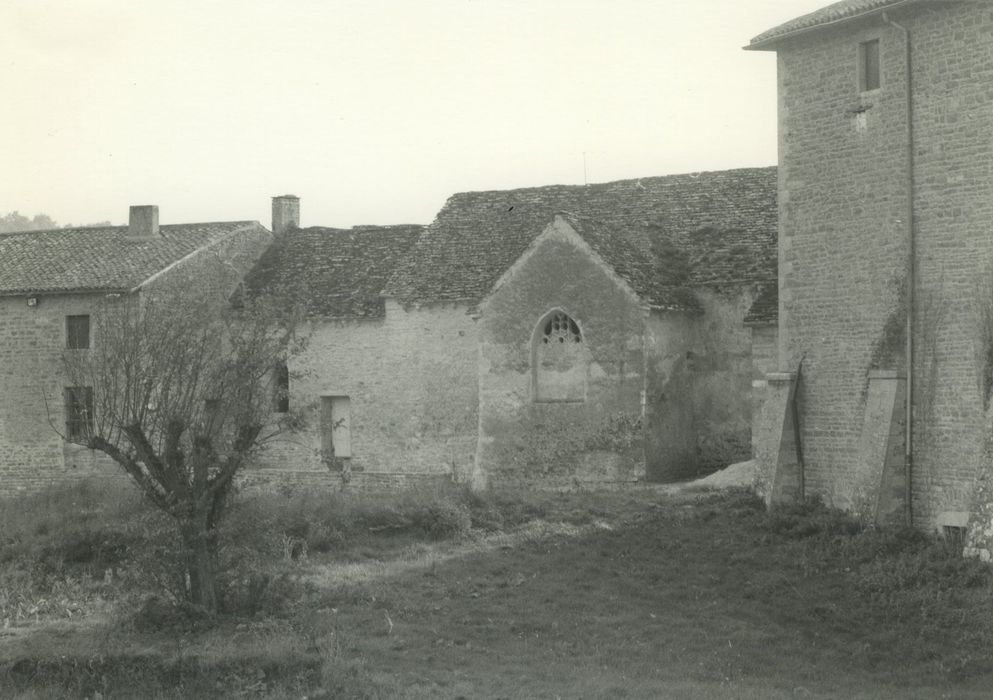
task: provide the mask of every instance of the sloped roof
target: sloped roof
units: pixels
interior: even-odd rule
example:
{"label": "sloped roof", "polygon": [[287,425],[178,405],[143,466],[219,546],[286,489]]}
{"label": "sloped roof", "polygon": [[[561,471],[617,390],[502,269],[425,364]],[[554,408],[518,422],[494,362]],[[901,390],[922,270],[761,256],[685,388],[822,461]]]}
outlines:
{"label": "sloped roof", "polygon": [[129,237],[127,226],[65,229],[0,234],[0,295],[9,295],[78,292],[123,291],[132,289],[156,273],[201,248],[221,240],[236,231],[260,226],[257,222],[241,221],[169,225],[161,225],[157,236],[140,240]]}
{"label": "sloped roof", "polygon": [[[478,302],[553,219],[556,213],[567,212],[579,223],[583,237],[601,230],[625,241],[623,246],[605,248],[601,256],[622,275],[650,275],[641,263],[631,266],[624,261],[632,246],[651,261],[660,275],[652,285],[721,284],[774,280],[776,276],[777,193],[776,168],[768,167],[655,177],[581,186],[551,186],[502,191],[470,192],[452,195],[384,289],[384,294],[407,304],[446,301]],[[595,228],[583,224],[583,219],[596,222]],[[648,301],[666,301],[649,295]]]}
{"label": "sloped roof", "polygon": [[389,276],[407,255],[424,227],[419,225],[399,225],[395,226],[363,226],[346,229],[315,227],[292,229],[276,238],[244,280],[246,291],[250,296],[275,291],[290,295],[305,304],[308,316],[324,318],[375,318],[385,316],[385,304],[380,294]]}
{"label": "sloped roof", "polygon": [[[813,12],[803,15],[771,29],[753,38],[746,49],[763,49],[772,48],[771,44],[789,36],[819,28],[823,26],[854,19],[860,16],[883,10],[925,1],[934,2],[950,2],[962,0],[841,0]],[[988,2],[991,0],[971,0]]]}
{"label": "sloped roof", "polygon": [[674,250],[672,255],[655,255],[651,251],[635,244],[618,225],[602,222],[586,217],[563,214],[566,219],[590,246],[644,300],[648,301],[653,307],[666,310],[697,311],[702,310],[696,298],[685,284],[689,281],[685,256]]}
{"label": "sloped roof", "polygon": [[746,325],[756,325],[775,324],[778,319],[778,283],[772,283],[762,287],[743,320]]}

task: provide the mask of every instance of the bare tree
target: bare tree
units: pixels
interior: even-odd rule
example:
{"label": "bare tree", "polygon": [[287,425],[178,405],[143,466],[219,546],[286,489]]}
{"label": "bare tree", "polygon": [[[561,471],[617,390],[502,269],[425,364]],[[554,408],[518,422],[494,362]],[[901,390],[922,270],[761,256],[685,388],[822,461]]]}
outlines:
{"label": "bare tree", "polygon": [[273,422],[273,403],[281,382],[273,382],[274,370],[302,347],[294,331],[294,318],[277,301],[246,303],[235,313],[200,286],[178,284],[167,289],[147,290],[105,300],[93,318],[93,341],[88,349],[65,350],[64,365],[69,386],[65,397],[66,415],[63,438],[107,455],[127,472],[149,501],[173,518],[181,536],[188,602],[211,613],[218,609],[218,527],[236,476],[258,448],[285,428],[285,422]]}

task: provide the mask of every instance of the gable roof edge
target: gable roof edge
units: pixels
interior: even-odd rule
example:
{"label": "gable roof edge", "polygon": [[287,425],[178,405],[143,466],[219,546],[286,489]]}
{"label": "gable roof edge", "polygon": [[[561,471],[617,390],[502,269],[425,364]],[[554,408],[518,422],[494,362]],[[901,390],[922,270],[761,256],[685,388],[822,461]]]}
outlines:
{"label": "gable roof edge", "polygon": [[238,234],[258,228],[272,235],[268,230],[257,221],[254,221],[246,225],[235,229],[227,234],[216,240],[205,243],[179,259],[174,261],[165,267],[158,271],[139,283],[129,290],[130,293],[139,292],[146,286],[183,263],[207,250],[224,242]]}
{"label": "gable roof edge", "polygon": [[646,310],[651,308],[649,303],[604,259],[593,248],[582,236],[570,219],[568,214],[563,212],[556,212],[552,219],[521,254],[494,283],[484,297],[480,299],[477,308],[483,312],[489,300],[500,288],[506,284],[520,266],[536,252],[541,243],[551,236],[557,223],[563,223],[567,228],[567,236],[576,238],[581,245],[577,246],[599,266],[603,268],[608,276],[621,290],[632,298],[638,305]]}

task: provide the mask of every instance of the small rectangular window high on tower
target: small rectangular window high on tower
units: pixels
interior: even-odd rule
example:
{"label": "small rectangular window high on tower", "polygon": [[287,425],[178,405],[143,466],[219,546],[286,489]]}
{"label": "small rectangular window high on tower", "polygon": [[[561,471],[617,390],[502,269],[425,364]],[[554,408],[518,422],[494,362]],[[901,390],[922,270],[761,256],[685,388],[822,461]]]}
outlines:
{"label": "small rectangular window high on tower", "polygon": [[874,39],[859,44],[859,89],[863,92],[878,89],[880,85],[880,64],[879,39]]}

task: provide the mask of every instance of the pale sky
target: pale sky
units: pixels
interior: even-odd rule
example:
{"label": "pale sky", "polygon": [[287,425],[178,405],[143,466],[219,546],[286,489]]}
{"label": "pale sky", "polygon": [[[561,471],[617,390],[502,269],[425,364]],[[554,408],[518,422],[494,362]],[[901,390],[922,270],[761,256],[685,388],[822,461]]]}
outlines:
{"label": "pale sky", "polygon": [[0,92],[5,98],[0,120],[0,215],[15,209],[28,216],[44,212],[60,223],[126,222],[129,204],[158,204],[161,223],[254,219],[270,225],[270,196],[291,193],[301,197],[302,225],[349,226],[357,224],[429,223],[450,194],[462,191],[590,182],[776,164],[775,54],[741,50],[754,35],[827,4],[832,0],[59,0],[0,0]]}

